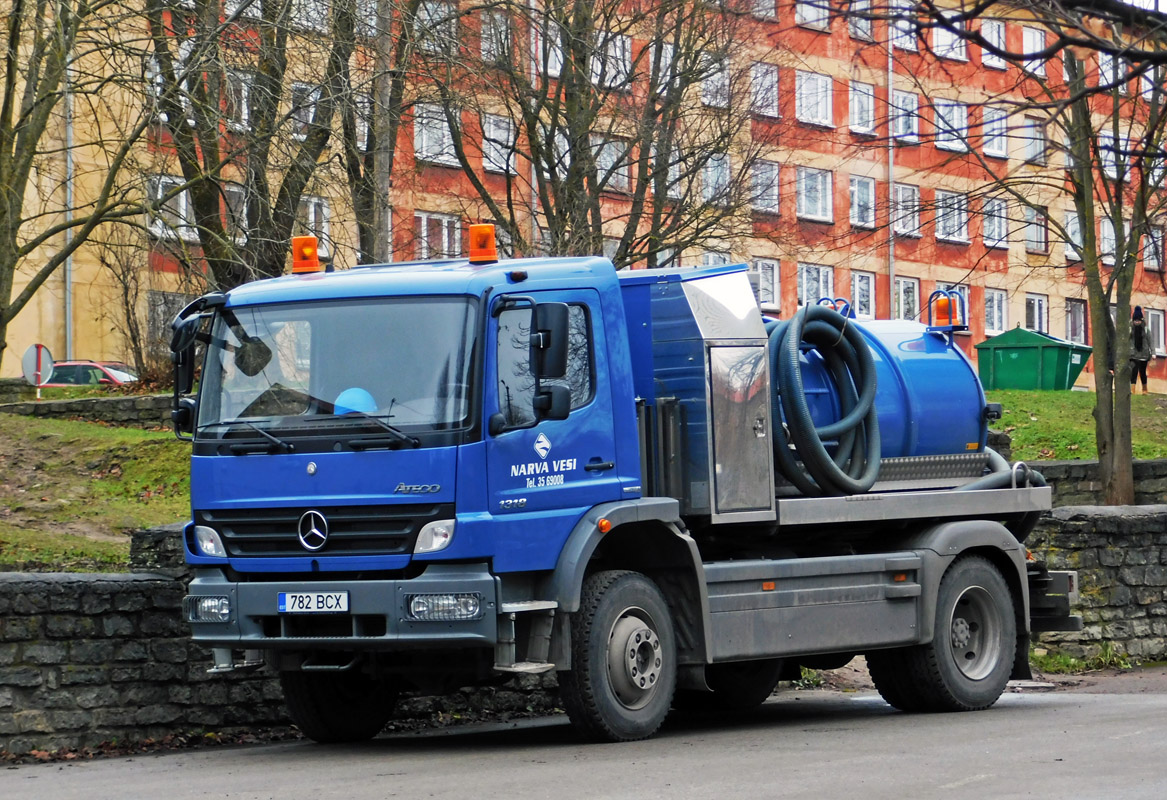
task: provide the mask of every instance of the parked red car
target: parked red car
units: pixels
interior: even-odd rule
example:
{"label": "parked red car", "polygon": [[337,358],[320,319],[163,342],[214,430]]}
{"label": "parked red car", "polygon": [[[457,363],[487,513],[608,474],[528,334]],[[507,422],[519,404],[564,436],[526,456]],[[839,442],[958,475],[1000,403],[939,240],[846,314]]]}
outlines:
{"label": "parked red car", "polygon": [[126,364],[118,362],[76,361],[55,362],[50,381],[43,386],[50,387],[88,385],[115,385],[138,381],[137,377]]}

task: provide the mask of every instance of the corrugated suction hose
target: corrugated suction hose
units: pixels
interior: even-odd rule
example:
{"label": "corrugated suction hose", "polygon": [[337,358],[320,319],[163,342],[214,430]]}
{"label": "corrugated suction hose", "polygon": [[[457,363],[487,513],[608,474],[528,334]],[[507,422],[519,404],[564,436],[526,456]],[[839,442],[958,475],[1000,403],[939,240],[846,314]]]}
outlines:
{"label": "corrugated suction hose", "polygon": [[[774,377],[772,403],[774,420],[785,419],[790,441],[781,436],[774,436],[775,459],[781,473],[806,496],[841,496],[868,492],[874,484],[879,472],[880,440],[875,404],[876,372],[870,349],[861,331],[842,315],[828,306],[810,305],[800,309],[791,320],[767,322],[771,351],[771,373]],[[812,346],[823,358],[838,392],[842,417],[836,422],[816,428],[808,408],[799,361],[803,341]],[[825,442],[837,441],[833,457],[827,450]]]}

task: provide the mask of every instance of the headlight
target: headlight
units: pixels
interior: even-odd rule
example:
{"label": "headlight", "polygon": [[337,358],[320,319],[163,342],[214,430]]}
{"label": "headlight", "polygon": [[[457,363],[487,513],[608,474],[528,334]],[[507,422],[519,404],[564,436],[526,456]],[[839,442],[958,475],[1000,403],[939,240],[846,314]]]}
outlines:
{"label": "headlight", "polygon": [[480,594],[476,593],[420,594],[406,596],[406,607],[408,618],[419,621],[435,621],[439,622],[476,620],[482,617],[482,598]]}
{"label": "headlight", "polygon": [[415,554],[436,552],[445,549],[452,542],[455,526],[455,520],[440,520],[426,524],[419,533],[414,550]]}
{"label": "headlight", "polygon": [[218,532],[207,526],[195,526],[194,531],[194,538],[196,546],[200,554],[212,557],[227,558],[227,553],[222,541]]}
{"label": "headlight", "polygon": [[231,606],[229,596],[185,596],[182,602],[183,614],[186,621],[194,623],[207,622],[221,623],[230,621],[231,615]]}

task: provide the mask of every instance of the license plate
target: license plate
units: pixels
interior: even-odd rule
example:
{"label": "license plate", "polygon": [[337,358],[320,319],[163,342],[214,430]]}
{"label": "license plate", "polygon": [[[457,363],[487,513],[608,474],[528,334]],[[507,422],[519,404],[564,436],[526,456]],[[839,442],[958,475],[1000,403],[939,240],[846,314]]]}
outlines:
{"label": "license plate", "polygon": [[328,592],[279,592],[277,600],[279,613],[344,613],[349,610],[348,591]]}

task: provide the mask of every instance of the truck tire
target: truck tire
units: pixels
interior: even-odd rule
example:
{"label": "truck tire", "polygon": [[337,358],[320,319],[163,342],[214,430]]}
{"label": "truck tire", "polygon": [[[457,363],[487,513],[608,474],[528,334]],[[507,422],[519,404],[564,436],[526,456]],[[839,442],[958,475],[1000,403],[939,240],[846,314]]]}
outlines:
{"label": "truck tire", "polygon": [[931,643],[915,647],[868,654],[872,678],[881,694],[888,703],[904,711],[966,711],[987,708],[998,700],[1011,675],[1016,635],[1016,621],[1013,595],[998,569],[982,556],[966,556],[955,561],[944,574],[939,588],[934,636]]}
{"label": "truck tire", "polygon": [[580,610],[571,618],[571,669],[559,674],[561,698],[574,727],[592,741],[633,741],[654,735],[668,714],[675,689],[677,663],[674,631],[668,606],[656,584],[640,573],[625,571],[602,571],[587,577],[582,588]]}
{"label": "truck tire", "polygon": [[706,667],[706,682],[711,691],[677,690],[672,706],[679,711],[707,716],[742,713],[755,708],[771,696],[780,678],[783,667],[783,659],[766,659],[751,661],[713,664]]}
{"label": "truck tire", "polygon": [[280,673],[280,682],[292,720],[306,736],[320,743],[352,742],[370,739],[382,730],[393,713],[398,693],[386,681],[377,679],[357,670],[339,672],[318,672],[284,671]]}

